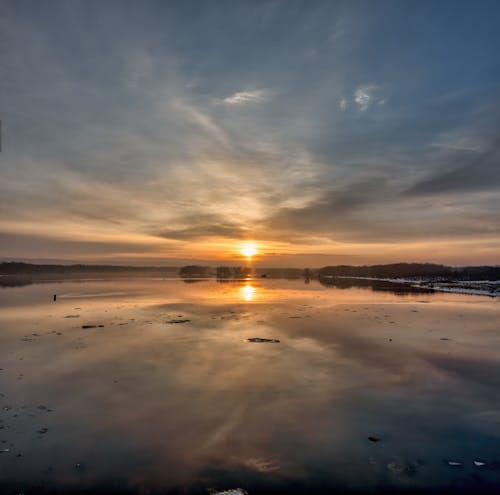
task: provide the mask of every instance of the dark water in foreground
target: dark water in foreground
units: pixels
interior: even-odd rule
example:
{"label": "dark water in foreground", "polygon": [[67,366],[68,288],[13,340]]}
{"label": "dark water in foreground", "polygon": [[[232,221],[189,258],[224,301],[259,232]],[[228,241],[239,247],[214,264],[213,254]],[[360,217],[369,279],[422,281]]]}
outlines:
{"label": "dark water in foreground", "polygon": [[[371,291],[370,287],[341,289],[313,282],[277,280],[219,283],[213,280],[190,284],[179,280],[134,280],[52,283],[0,290],[0,493],[197,493],[241,487],[252,495],[282,493],[500,493],[500,301],[478,296]],[[244,340],[255,337],[278,339],[280,343],[252,343]],[[105,325],[85,329],[81,325]]]}

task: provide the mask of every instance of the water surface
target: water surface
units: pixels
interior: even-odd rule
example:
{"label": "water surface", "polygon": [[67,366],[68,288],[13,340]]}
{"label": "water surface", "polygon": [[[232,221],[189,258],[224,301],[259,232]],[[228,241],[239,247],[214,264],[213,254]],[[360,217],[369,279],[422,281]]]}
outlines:
{"label": "water surface", "polygon": [[[392,292],[389,287],[331,287],[301,280],[198,281],[138,279],[70,281],[0,289],[0,492],[5,493],[199,493],[241,487],[253,494],[292,493],[496,493],[500,488],[500,310],[498,299],[444,293]],[[279,339],[279,343],[246,342],[246,338]]]}

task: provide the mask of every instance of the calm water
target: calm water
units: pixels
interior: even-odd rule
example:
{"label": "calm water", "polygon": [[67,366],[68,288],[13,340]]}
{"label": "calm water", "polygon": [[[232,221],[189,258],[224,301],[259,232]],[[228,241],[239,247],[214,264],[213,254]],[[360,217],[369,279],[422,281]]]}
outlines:
{"label": "calm water", "polygon": [[[0,493],[199,493],[241,487],[253,494],[292,493],[479,493],[500,491],[500,301],[489,298],[449,294],[399,293],[367,287],[335,288],[313,282],[262,279],[246,282],[234,282],[131,279],[127,280],[52,283],[0,289]],[[278,339],[280,343],[252,343],[245,340],[254,337]],[[86,329],[82,325],[105,325]]]}

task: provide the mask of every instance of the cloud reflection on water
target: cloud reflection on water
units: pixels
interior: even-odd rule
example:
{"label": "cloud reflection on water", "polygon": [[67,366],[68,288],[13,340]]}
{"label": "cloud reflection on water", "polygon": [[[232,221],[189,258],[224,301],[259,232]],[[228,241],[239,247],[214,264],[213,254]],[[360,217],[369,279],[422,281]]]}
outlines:
{"label": "cloud reflection on water", "polygon": [[[2,414],[2,439],[12,443],[12,455],[0,455],[0,481],[21,489],[25,480],[52,488],[87,486],[97,491],[114,482],[114,493],[175,490],[205,494],[207,487],[245,486],[252,495],[263,493],[331,492],[332,486],[365,490],[385,484],[393,489],[437,487],[440,483],[460,484],[462,474],[443,465],[442,458],[453,457],[471,465],[474,456],[493,460],[498,444],[497,424],[500,401],[494,391],[495,381],[487,377],[500,357],[500,342],[496,330],[498,303],[487,298],[449,294],[402,294],[359,288],[324,287],[316,281],[260,279],[189,284],[175,280],[144,280],[140,279],[42,285],[3,290],[26,303],[21,312],[16,304],[0,308],[2,363],[2,405],[14,408]],[[386,467],[390,462],[415,463],[417,458],[426,460],[412,477],[391,474]],[[484,470],[484,484],[500,482],[497,472]],[[245,342],[250,336],[281,340],[275,344]],[[384,439],[374,446],[366,440],[370,434]],[[87,323],[104,324],[103,328],[81,329]],[[55,292],[64,295],[54,304],[48,296]],[[50,428],[41,440],[35,432],[43,427]],[[55,475],[45,475],[49,458]],[[37,408],[40,403],[54,410],[50,414]],[[74,463],[86,465],[85,470],[75,472]],[[21,460],[12,457],[18,452],[25,454]],[[63,318],[77,312],[78,319]],[[171,325],[173,318],[185,322]]]}

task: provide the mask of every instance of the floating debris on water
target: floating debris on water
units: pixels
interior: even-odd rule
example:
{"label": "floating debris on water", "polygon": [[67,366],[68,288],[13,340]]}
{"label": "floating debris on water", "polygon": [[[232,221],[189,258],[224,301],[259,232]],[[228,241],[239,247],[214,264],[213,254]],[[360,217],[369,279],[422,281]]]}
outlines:
{"label": "floating debris on water", "polygon": [[246,339],[246,342],[261,343],[280,343],[280,340],[276,339],[258,338],[250,338]]}
{"label": "floating debris on water", "polygon": [[101,328],[102,328],[105,326],[101,324],[98,325],[82,325],[81,328],[84,329]]}
{"label": "floating debris on water", "polygon": [[369,436],[368,439],[369,441],[373,442],[377,442],[381,441],[381,439],[377,437],[373,436]]}
{"label": "floating debris on water", "polygon": [[449,465],[447,466],[456,467],[462,467],[463,465],[463,463],[458,461],[448,460],[449,461],[444,461]]}
{"label": "floating debris on water", "polygon": [[43,434],[47,433],[49,431],[48,428],[44,427],[37,431],[38,433]]}
{"label": "floating debris on water", "polygon": [[248,495],[247,491],[241,488],[234,488],[236,489],[232,489],[221,491],[209,491],[210,495]]}
{"label": "floating debris on water", "polygon": [[173,319],[165,322],[168,324],[181,324],[191,322],[191,320],[189,319]]}
{"label": "floating debris on water", "polygon": [[391,461],[393,462],[388,463],[387,467],[389,471],[396,475],[404,475],[411,476],[415,474],[416,474],[416,467],[415,465],[411,463],[405,464],[401,464],[395,461]]}
{"label": "floating debris on water", "polygon": [[78,318],[81,316],[77,314],[75,315],[71,314],[69,315],[64,316],[64,318]]}
{"label": "floating debris on water", "polygon": [[241,464],[248,468],[258,472],[264,473],[269,472],[274,472],[280,470],[280,465],[276,461],[272,459],[266,459],[257,457],[255,458],[240,459]]}
{"label": "floating debris on water", "polygon": [[486,462],[478,461],[479,460],[474,460],[473,462],[476,467],[481,467],[486,465]]}

